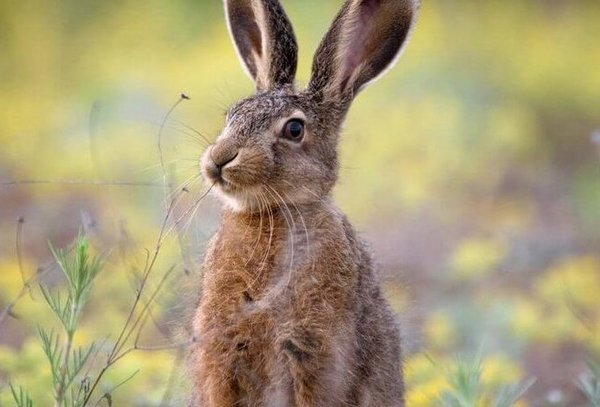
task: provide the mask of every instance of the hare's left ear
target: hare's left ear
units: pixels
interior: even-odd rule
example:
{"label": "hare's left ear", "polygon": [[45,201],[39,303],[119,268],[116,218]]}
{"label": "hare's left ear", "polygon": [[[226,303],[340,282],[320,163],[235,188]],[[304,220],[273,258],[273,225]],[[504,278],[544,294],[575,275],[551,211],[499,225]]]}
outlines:
{"label": "hare's left ear", "polygon": [[395,63],[401,52],[414,23],[418,6],[417,0],[347,0],[319,47],[314,59],[309,91],[328,99],[349,102],[365,85],[376,79]]}
{"label": "hare's left ear", "polygon": [[297,66],[297,44],[292,27],[285,13],[278,0],[224,0],[229,31],[243,65],[248,73],[254,80],[259,91],[270,89],[293,83]]}

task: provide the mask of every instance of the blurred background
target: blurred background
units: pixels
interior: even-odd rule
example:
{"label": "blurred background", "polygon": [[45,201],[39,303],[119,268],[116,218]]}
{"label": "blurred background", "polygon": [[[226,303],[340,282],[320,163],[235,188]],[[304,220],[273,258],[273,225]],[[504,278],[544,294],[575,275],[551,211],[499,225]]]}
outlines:
{"label": "blurred background", "polygon": [[[338,203],[372,245],[385,280],[385,290],[403,326],[408,407],[437,406],[439,394],[448,387],[447,372],[460,354],[483,354],[482,380],[492,387],[533,377],[538,379],[519,406],[584,406],[586,402],[574,382],[586,372],[586,358],[600,360],[600,23],[600,3],[595,0],[424,0],[414,35],[398,65],[356,99],[341,140],[341,178],[334,192]],[[214,140],[222,124],[225,107],[254,90],[241,69],[228,36],[219,0],[0,1],[0,305],[2,309],[17,296],[26,278],[44,269],[43,281],[52,287],[62,283],[47,244],[65,248],[83,227],[96,251],[109,257],[97,281],[76,342],[84,344],[94,338],[114,339],[135,294],[132,273],[144,265],[146,249],[153,250],[165,212],[163,182],[158,145],[160,134],[168,184],[181,198],[152,278],[153,287],[171,266],[175,270],[159,296],[141,341],[155,347],[185,335],[189,305],[194,302],[203,250],[218,221],[219,204],[211,197],[198,201],[205,188],[198,176],[197,161],[204,148],[203,136]],[[35,328],[56,324],[36,288],[23,296],[0,326],[0,405],[12,405],[7,382],[24,385],[38,405],[51,405],[50,374]],[[166,405],[180,389],[173,390],[173,368],[181,365],[174,350],[129,353],[101,384],[108,388],[140,369],[140,373],[113,395],[115,405]],[[340,0],[283,0],[300,42],[299,84],[307,83],[312,54],[340,6]],[[188,96],[164,119],[183,91]]]}

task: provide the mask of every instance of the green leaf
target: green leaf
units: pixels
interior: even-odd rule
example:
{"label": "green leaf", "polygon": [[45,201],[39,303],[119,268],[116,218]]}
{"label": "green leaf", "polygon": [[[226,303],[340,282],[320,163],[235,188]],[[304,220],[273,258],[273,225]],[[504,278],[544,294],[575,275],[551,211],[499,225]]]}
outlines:
{"label": "green leaf", "polygon": [[76,378],[84,367],[95,349],[95,343],[92,343],[86,351],[82,348],[77,348],[73,350],[70,365],[68,369],[67,380],[67,387],[71,386],[71,385]]}
{"label": "green leaf", "polygon": [[494,407],[510,407],[520,399],[529,389],[536,381],[536,378],[531,378],[523,383],[517,383],[508,385],[501,388],[497,397],[494,403]]}
{"label": "green leaf", "polygon": [[600,364],[596,363],[593,359],[587,359],[587,364],[589,368],[594,376],[596,381],[600,383]]}
{"label": "green leaf", "polygon": [[60,292],[52,293],[44,286],[40,284],[40,290],[45,300],[54,314],[55,314],[65,329],[68,329],[70,317],[69,315],[70,305],[71,300],[68,297],[64,304],[61,299]]}
{"label": "green leaf", "polygon": [[60,362],[62,358],[62,350],[59,343],[59,335],[54,333],[54,331],[47,332],[42,328],[38,326],[38,333],[42,341],[42,347],[45,354],[49,362],[51,370],[53,382],[56,385],[60,379],[61,374],[60,371]]}
{"label": "green leaf", "polygon": [[9,384],[13,398],[15,402],[18,407],[33,407],[33,402],[26,391],[20,386],[19,387],[18,392],[12,384]]}
{"label": "green leaf", "polygon": [[580,377],[576,382],[577,387],[579,388],[588,400],[593,407],[600,407],[600,382],[594,378],[586,377]]}
{"label": "green leaf", "polygon": [[450,390],[446,391],[442,394],[441,401],[444,407],[474,407],[477,403],[482,391],[480,380],[482,371],[481,354],[481,350],[474,356],[469,358],[465,357],[459,357],[455,369],[449,373],[448,378],[450,386]]}

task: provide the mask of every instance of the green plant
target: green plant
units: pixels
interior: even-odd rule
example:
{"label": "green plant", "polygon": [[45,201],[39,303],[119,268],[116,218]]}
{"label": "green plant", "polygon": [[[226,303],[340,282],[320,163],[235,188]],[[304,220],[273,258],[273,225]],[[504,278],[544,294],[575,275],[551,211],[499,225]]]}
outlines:
{"label": "green plant", "polygon": [[522,397],[527,390],[533,385],[536,379],[529,379],[522,383],[515,383],[503,386],[494,391],[483,384],[481,379],[482,371],[482,363],[481,352],[470,358],[458,358],[456,367],[449,372],[448,379],[450,389],[442,393],[441,400],[442,407],[477,407],[483,405],[495,407],[509,407]]}
{"label": "green plant", "polygon": [[[39,288],[51,312],[59,321],[59,331],[38,326],[38,334],[41,340],[43,352],[49,364],[51,376],[54,407],[80,407],[99,404],[103,400],[111,406],[113,392],[136,375],[139,369],[130,374],[124,379],[109,387],[102,381],[115,364],[134,351],[155,351],[186,348],[194,339],[178,344],[168,344],[161,346],[141,346],[139,342],[146,323],[150,317],[152,305],[161,290],[171,276],[175,266],[170,267],[160,278],[155,287],[149,288],[149,280],[158,258],[163,244],[168,234],[167,226],[172,214],[177,198],[173,198],[168,206],[153,253],[147,250],[147,258],[143,269],[134,271],[135,285],[135,295],[126,318],[114,341],[107,337],[100,343],[94,340],[86,347],[75,346],[75,339],[80,323],[81,317],[93,287],[94,282],[101,270],[104,263],[103,256],[91,256],[88,240],[82,234],[77,237],[71,249],[67,251],[51,249],[54,258],[66,279],[66,290],[51,290],[41,283]],[[33,405],[32,397],[21,387],[17,389],[11,385],[13,399],[18,407],[28,407]],[[19,295],[1,315],[9,315],[10,310],[23,295]],[[97,357],[102,351],[106,357],[100,362]],[[178,219],[173,228],[182,220]]]}
{"label": "green plant", "polygon": [[589,401],[589,405],[593,407],[600,407],[600,365],[595,362],[591,360],[588,360],[588,366],[591,372],[591,376],[587,375],[580,377],[576,382],[577,385]]}
{"label": "green plant", "polygon": [[14,399],[18,406],[20,407],[24,406],[25,407],[33,407],[33,402],[27,393],[23,388],[19,386],[18,392],[17,390],[14,386],[10,385],[10,388]]}
{"label": "green plant", "polygon": [[[89,391],[86,385],[86,380],[81,377],[84,368],[96,350],[96,343],[92,342],[88,347],[79,347],[74,345],[74,338],[78,328],[84,308],[89,298],[94,281],[101,270],[103,259],[98,256],[90,257],[89,243],[83,235],[79,235],[75,241],[72,254],[51,248],[54,257],[67,282],[66,294],[58,290],[54,292],[40,284],[40,289],[46,302],[54,315],[59,320],[60,332],[38,326],[38,333],[42,343],[42,347],[48,361],[51,373],[55,407],[64,406],[74,407],[83,405]],[[19,386],[19,392],[11,385],[14,400],[19,407],[29,407],[34,404],[24,389]]]}

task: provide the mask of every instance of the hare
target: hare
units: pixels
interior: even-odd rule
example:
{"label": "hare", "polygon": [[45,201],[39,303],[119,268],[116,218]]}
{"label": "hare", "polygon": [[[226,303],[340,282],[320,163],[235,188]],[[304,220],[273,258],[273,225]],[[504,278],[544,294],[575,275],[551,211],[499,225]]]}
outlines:
{"label": "hare", "polygon": [[417,7],[416,0],[347,0],[315,54],[310,82],[304,91],[294,86],[297,61],[297,43],[290,23],[278,0],[224,0],[229,30],[244,68],[256,84],[257,92],[227,110],[225,127],[215,143],[206,150],[200,161],[202,175],[225,204],[220,227],[212,240],[205,259],[201,299],[193,321],[197,342],[191,352],[194,390],[192,406],[404,406],[399,333],[394,316],[383,297],[373,268],[371,255],[343,213],[334,204],[330,195],[338,175],[338,144],[340,129],[354,97],[367,85],[391,67],[400,54],[414,24]]}

